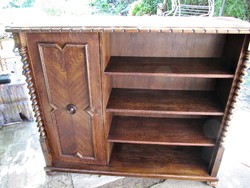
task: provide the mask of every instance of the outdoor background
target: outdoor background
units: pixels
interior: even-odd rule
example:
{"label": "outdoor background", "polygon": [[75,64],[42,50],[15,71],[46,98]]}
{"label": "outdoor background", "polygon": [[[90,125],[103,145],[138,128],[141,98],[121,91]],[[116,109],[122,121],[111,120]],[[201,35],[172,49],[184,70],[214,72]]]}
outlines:
{"label": "outdoor background", "polygon": [[[37,129],[34,122],[29,123],[25,122],[23,125],[17,124],[0,129],[0,188],[33,187],[44,187],[49,188],[66,187],[68,188],[85,186],[89,188],[103,185],[102,188],[123,186],[124,187],[148,187],[153,184],[152,188],[161,188],[170,187],[173,185],[180,187],[208,187],[201,182],[189,181],[180,181],[168,180],[164,182],[160,180],[156,179],[130,178],[99,176],[87,174],[81,174],[59,173],[54,176],[46,176],[43,169],[45,165],[39,142]],[[5,26],[22,22],[34,21],[39,25],[39,20],[49,20],[50,16],[71,17],[79,17],[87,15],[98,15],[135,16],[155,16],[158,4],[166,2],[166,0],[0,0],[0,38],[3,42],[0,41],[0,60],[2,55],[16,58],[17,53],[13,52],[14,44],[11,34],[5,32]],[[249,132],[250,132],[249,120],[250,114],[250,68],[248,68],[248,75],[244,77],[244,80],[236,106],[226,140],[226,148],[221,167],[218,176],[220,180],[217,188],[249,188],[250,158],[250,148],[248,145],[250,142]],[[250,0],[215,0],[215,16],[230,16],[250,21]],[[17,76],[22,75],[22,62],[10,60],[10,64]],[[208,0],[181,0],[182,3],[189,4],[205,4]],[[169,11],[171,7],[171,0],[168,0],[167,6]],[[156,184],[153,182],[162,182]],[[105,183],[112,182],[109,184]]]}
{"label": "outdoor background", "polygon": [[[137,16],[148,15],[152,15],[156,14],[157,4],[160,3],[165,3],[169,10],[171,6],[171,0],[107,0],[0,0],[0,13],[11,9],[13,11],[14,8],[32,8],[37,10],[33,12],[29,10],[29,15],[34,13],[38,13],[43,14],[47,16],[80,16],[93,14],[114,15],[124,15],[122,16],[131,15]],[[250,17],[250,0],[215,0],[215,16],[231,16],[239,18],[245,20],[249,21]],[[205,4],[208,0],[181,0],[182,3],[187,4]],[[224,1],[226,2],[222,12],[220,12]]]}
{"label": "outdoor background", "polygon": [[[0,0],[0,34],[4,32],[4,25],[9,25],[13,23],[19,23],[19,21],[28,21],[32,19],[38,22],[40,18],[42,19],[48,16],[76,16],[78,17],[86,15],[97,15],[95,14],[108,15],[124,16],[128,15],[133,16],[156,15],[157,4],[161,3],[167,3],[167,10],[171,9],[171,0]],[[215,12],[214,16],[229,16],[238,18],[245,20],[250,21],[250,0],[215,0]],[[246,88],[242,93],[242,99],[245,103],[243,104],[250,104],[250,76],[246,78],[245,87]],[[199,4],[203,5],[207,3],[207,0],[179,0],[185,4]],[[250,110],[250,107],[245,107],[245,110]],[[223,2],[227,2],[223,5]]]}

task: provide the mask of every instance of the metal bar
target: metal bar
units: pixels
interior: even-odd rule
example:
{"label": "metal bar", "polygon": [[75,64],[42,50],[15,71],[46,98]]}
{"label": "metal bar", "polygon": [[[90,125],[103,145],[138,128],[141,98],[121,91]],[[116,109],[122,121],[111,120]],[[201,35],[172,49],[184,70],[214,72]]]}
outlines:
{"label": "metal bar", "polygon": [[219,16],[222,16],[224,12],[224,9],[226,4],[226,0],[223,0],[223,3],[221,9],[219,13]]}

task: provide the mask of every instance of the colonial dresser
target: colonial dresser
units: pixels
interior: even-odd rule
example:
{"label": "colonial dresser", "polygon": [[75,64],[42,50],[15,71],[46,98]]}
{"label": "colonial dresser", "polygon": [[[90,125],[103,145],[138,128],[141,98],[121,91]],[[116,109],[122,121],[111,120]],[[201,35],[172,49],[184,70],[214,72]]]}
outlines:
{"label": "colonial dresser", "polygon": [[177,17],[152,17],[86,17],[79,21],[71,20],[68,24],[65,19],[58,22],[49,20],[44,23],[38,23],[27,25],[12,26],[6,29],[12,32],[22,57],[23,66],[40,135],[40,141],[46,163],[45,171],[58,171],[126,176],[182,179],[205,181],[214,186],[218,180],[216,176],[223,156],[225,138],[234,109],[234,105],[241,88],[241,84],[244,80],[249,59],[249,45],[250,23],[233,18]]}

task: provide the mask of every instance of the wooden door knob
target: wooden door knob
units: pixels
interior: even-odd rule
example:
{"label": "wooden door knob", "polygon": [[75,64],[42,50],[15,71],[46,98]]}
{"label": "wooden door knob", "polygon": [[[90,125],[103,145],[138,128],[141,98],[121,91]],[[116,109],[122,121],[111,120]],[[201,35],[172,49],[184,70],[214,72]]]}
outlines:
{"label": "wooden door knob", "polygon": [[75,114],[76,112],[76,106],[72,104],[68,104],[66,107],[67,112],[70,114]]}

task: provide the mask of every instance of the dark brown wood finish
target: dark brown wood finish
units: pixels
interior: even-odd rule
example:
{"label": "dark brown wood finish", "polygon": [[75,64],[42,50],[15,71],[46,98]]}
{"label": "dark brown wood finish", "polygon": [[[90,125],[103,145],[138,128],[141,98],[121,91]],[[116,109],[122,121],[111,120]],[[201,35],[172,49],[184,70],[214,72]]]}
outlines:
{"label": "dark brown wood finish", "polygon": [[228,69],[229,67],[231,71],[234,75],[238,64],[238,63],[242,48],[243,44],[244,46],[245,36],[247,35],[228,35],[226,36],[225,45],[223,49],[222,56],[222,57],[224,61],[227,65]]}
{"label": "dark brown wood finish", "polygon": [[[112,81],[110,77],[103,74],[101,74],[102,84],[102,97],[103,103],[102,101],[103,106],[102,107],[103,113],[104,129],[105,141],[107,140],[108,134],[110,127],[112,119],[112,113],[106,113],[106,106],[108,102],[109,97],[112,89]],[[100,61],[101,59],[101,69],[102,73],[103,73],[109,61],[110,57],[110,34],[108,33],[103,33],[101,34],[100,35],[100,52],[102,55]],[[110,158],[112,150],[113,144],[114,143],[106,142],[107,145],[105,149],[106,149],[107,163],[109,163]]]}
{"label": "dark brown wood finish", "polygon": [[131,112],[135,113],[164,114],[191,115],[212,115],[219,116],[223,115],[223,107],[217,99],[213,92],[203,91],[183,91],[149,90],[123,89],[113,89],[107,107],[107,112]]}
{"label": "dark brown wood finish", "polygon": [[232,87],[233,79],[218,79],[218,81],[216,83],[215,90],[219,100],[221,101],[224,106],[226,106],[231,88]]}
{"label": "dark brown wood finish", "polygon": [[115,144],[113,149],[111,158],[108,166],[86,165],[79,164],[77,165],[57,162],[54,168],[48,168],[48,170],[54,170],[75,172],[92,173],[111,175],[142,177],[165,178],[197,180],[204,181],[217,181],[218,179],[210,176],[207,172],[207,161],[202,159],[205,151],[202,147],[194,147],[168,146],[170,147],[155,145],[148,145],[126,144]]}
{"label": "dark brown wood finish", "polygon": [[[245,75],[247,74],[247,70],[249,63],[250,56],[249,55],[249,47],[250,35],[245,35],[242,37],[238,38],[238,44],[241,47],[237,46],[233,46],[232,48],[235,47],[235,51],[231,49],[229,50],[234,54],[223,54],[227,57],[230,57],[232,65],[233,68],[236,63],[237,65],[235,71],[235,76],[232,82],[232,84],[230,90],[227,95],[224,90],[223,95],[219,94],[222,98],[224,94],[224,97],[228,99],[224,101],[226,106],[225,113],[222,120],[218,138],[217,139],[216,146],[213,152],[213,157],[212,155],[209,167],[209,171],[212,176],[217,176],[217,175],[221,161],[224,151],[224,146],[225,138],[227,134],[231,119],[232,119],[233,113],[237,99],[238,96],[241,89],[241,85],[244,80]],[[240,50],[240,54],[238,54],[234,52]],[[228,47],[224,47],[227,49],[225,51],[230,49]],[[232,40],[236,40],[234,36]],[[239,56],[238,60],[237,61],[237,56]],[[243,41],[241,40],[244,39]]]}
{"label": "dark brown wood finish", "polygon": [[[219,125],[220,123],[216,120],[212,124],[212,120],[208,119],[188,119],[158,118],[126,117],[116,116],[113,117],[112,126],[109,133],[108,141],[112,142],[121,143],[126,143],[149,144],[169,145],[192,146],[215,146],[215,138],[217,137]],[[217,132],[209,135],[208,130],[205,130],[210,128],[209,126],[217,127]],[[217,125],[214,123],[217,122]]]}
{"label": "dark brown wood finish", "polygon": [[[209,166],[209,172],[211,175],[212,176],[217,176],[219,170],[220,164],[221,164],[224,151],[225,150],[224,147],[217,147],[219,146],[215,147],[214,152],[213,154],[215,155],[211,157],[211,161],[213,161],[210,163],[214,163],[211,169],[210,168]],[[216,150],[216,155],[215,153]],[[212,158],[215,157],[214,159]]]}
{"label": "dark brown wood finish", "polygon": [[135,76],[133,75],[151,76],[155,75],[156,76],[181,77],[214,78],[233,78],[234,74],[229,71],[225,63],[221,59],[217,58],[170,58],[148,57],[111,57],[108,65],[105,71],[105,74],[110,75],[126,75]]}
{"label": "dark brown wood finish", "polygon": [[217,35],[209,34],[205,35],[197,34],[191,34],[161,33],[112,33],[110,38],[111,44],[111,56],[115,56],[150,57],[180,57],[211,58],[217,58],[221,57],[224,45],[226,35]]}
{"label": "dark brown wood finish", "polygon": [[112,84],[113,88],[121,88],[142,89],[146,89],[167,90],[214,90],[216,83],[216,79],[208,78],[193,78],[187,77],[189,78],[182,77],[184,78],[178,77],[174,77],[152,76],[140,76],[134,75],[136,76],[120,75],[114,75],[116,76],[111,76],[112,78]]}
{"label": "dark brown wood finish", "polygon": [[[225,63],[232,73],[233,73],[234,76],[236,71],[237,66],[239,63],[240,55],[242,50],[242,46],[244,46],[245,39],[245,35],[228,35],[225,42],[225,46],[223,51],[223,55],[222,57]],[[216,91],[218,96],[222,102],[226,105],[233,82],[233,79],[221,79],[220,81],[219,79],[216,85]]]}
{"label": "dark brown wood finish", "polygon": [[[60,139],[60,144],[61,154],[66,156],[75,155],[83,159],[85,158],[94,158],[92,131],[91,121],[94,113],[90,104],[90,97],[89,97],[87,61],[86,55],[88,54],[86,47],[86,44],[79,45],[67,44],[62,48],[56,44],[40,43],[38,45],[40,54],[47,91],[51,110],[51,114],[54,121],[54,126],[58,125],[58,132]],[[82,80],[82,84],[78,83],[78,80]],[[80,69],[84,71],[76,71]],[[66,86],[67,90],[63,90]]]}
{"label": "dark brown wood finish", "polygon": [[28,54],[27,41],[26,34],[22,32],[18,33],[13,33],[13,36],[15,40],[16,46],[19,50],[19,52],[21,57],[21,61],[23,64],[23,73],[26,78],[27,87],[29,92],[31,103],[32,101],[32,106],[35,118],[36,118],[37,126],[39,134],[39,138],[42,151],[43,151],[43,155],[47,166],[52,166],[54,156],[53,155],[50,148],[51,148],[51,141],[49,136],[48,138],[48,135],[47,130],[48,132],[47,126],[44,125],[44,117],[40,107],[40,103],[41,99],[39,97],[36,87],[36,81],[34,78],[34,73],[32,67],[30,56]]}
{"label": "dark brown wood finish", "polygon": [[[167,118],[177,118],[175,119],[184,118],[189,119],[189,118],[193,119],[202,118],[211,118],[211,117],[210,115],[186,115],[170,114],[150,114],[144,113],[146,114],[142,113],[136,114],[132,112],[116,112],[111,114],[113,114],[113,116],[123,116],[140,117],[150,117]],[[216,118],[216,117],[220,118],[222,116],[211,116],[213,117]]]}
{"label": "dark brown wood finish", "polygon": [[151,172],[158,173],[170,174],[179,175],[189,176],[191,175],[195,176],[199,175],[204,176],[209,176],[206,171],[207,171],[207,166],[206,162],[202,160],[202,148],[186,147],[172,147],[148,145],[122,144],[116,144],[113,150],[113,153],[111,157],[111,162],[110,166],[123,166],[125,171],[129,171],[129,168],[135,168],[137,172],[146,174]]}
{"label": "dark brown wood finish", "polygon": [[[51,147],[55,160],[71,162],[78,162],[94,164],[106,164],[102,128],[102,117],[100,91],[101,91],[100,80],[100,73],[98,49],[99,49],[98,34],[50,34],[46,34],[28,34],[27,36],[31,59],[34,72],[36,72],[35,77],[39,94],[43,100],[41,102],[43,111],[45,115],[49,137],[51,138]],[[76,108],[75,113],[70,111],[69,104]]]}
{"label": "dark brown wood finish", "polygon": [[240,91],[240,85],[243,81],[250,52],[246,52],[249,45],[249,23],[230,18],[173,18],[151,17],[131,18],[107,18],[102,24],[87,19],[82,26],[48,26],[11,27],[22,56],[22,60],[40,135],[40,140],[47,166],[46,170],[143,177],[186,179],[193,180],[208,181],[212,184],[218,180],[216,177],[224,151],[224,139],[233,111],[234,104]]}
{"label": "dark brown wood finish", "polygon": [[69,18],[63,19],[59,17],[55,18],[51,17],[50,19],[40,19],[39,22],[18,22],[11,26],[11,28],[7,27],[7,31],[20,32],[45,32],[49,33],[66,32],[74,32],[81,33],[85,32],[116,33],[167,33],[190,34],[202,34],[206,35],[211,34],[249,34],[249,24],[247,21],[243,21],[236,19],[232,17],[188,17],[190,18],[176,16],[178,17],[149,16],[138,17],[132,16],[89,16],[81,17],[77,18]]}

